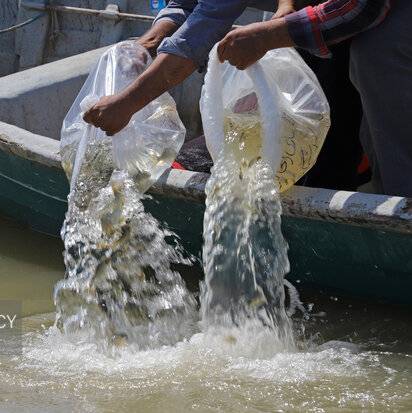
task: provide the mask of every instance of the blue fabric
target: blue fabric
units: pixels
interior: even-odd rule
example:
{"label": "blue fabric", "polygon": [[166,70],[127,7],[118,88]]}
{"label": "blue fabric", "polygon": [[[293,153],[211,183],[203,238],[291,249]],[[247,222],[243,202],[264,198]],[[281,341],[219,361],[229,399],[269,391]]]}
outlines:
{"label": "blue fabric", "polygon": [[235,20],[242,14],[246,7],[254,7],[263,10],[274,11],[277,4],[277,0],[172,0],[165,9],[160,12],[156,18],[155,23],[162,19],[173,20],[180,28],[171,36],[164,39],[158,49],[158,53],[165,53],[172,54],[187,58],[195,62],[201,69],[205,67],[208,55],[214,44],[221,40],[231,28]]}

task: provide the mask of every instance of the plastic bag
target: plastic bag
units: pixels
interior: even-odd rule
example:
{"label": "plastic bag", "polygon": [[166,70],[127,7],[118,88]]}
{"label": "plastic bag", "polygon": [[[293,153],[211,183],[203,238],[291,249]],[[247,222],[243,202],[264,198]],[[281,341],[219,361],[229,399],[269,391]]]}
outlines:
{"label": "plastic bag", "polygon": [[[124,41],[113,46],[102,55],[95,67],[91,72],[64,120],[61,133],[61,154],[63,167],[68,177],[75,181],[78,171],[83,158],[87,142],[91,140],[108,140],[105,132],[85,123],[82,118],[83,112],[91,106],[101,97],[115,94],[120,92],[133,82],[152,62],[150,55],[145,49],[134,41]],[[175,102],[169,94],[165,93],[133,115],[129,124],[112,138],[112,155],[115,166],[126,171],[133,176],[139,175],[153,182],[172,164],[184,141],[186,130],[177,113]]]}
{"label": "plastic bag", "polygon": [[290,48],[271,50],[259,61],[244,71],[240,71],[226,62],[222,65],[218,60],[215,46],[210,53],[208,71],[206,75],[201,100],[201,111],[206,143],[212,157],[215,161],[222,152],[229,149],[238,158],[240,167],[246,167],[260,158],[269,163],[276,172],[276,180],[280,192],[286,190],[302,177],[314,164],[322,146],[330,125],[329,105],[317,78],[294,49]]}

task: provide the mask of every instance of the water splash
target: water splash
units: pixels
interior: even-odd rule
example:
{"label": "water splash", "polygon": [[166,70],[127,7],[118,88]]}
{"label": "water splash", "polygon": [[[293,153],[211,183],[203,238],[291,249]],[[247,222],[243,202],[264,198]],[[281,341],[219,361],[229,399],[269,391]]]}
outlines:
{"label": "water splash", "polygon": [[174,343],[192,334],[197,317],[196,302],[178,273],[171,268],[173,263],[191,264],[191,260],[184,257],[183,250],[178,244],[168,245],[166,238],[172,238],[174,234],[162,228],[155,218],[145,211],[142,202],[144,198],[142,187],[146,188],[147,177],[138,175],[133,177],[122,171],[113,171],[110,139],[103,140],[90,137],[76,185],[69,197],[69,207],[61,233],[65,246],[64,259],[66,267],[66,277],[55,286],[56,324],[66,334],[77,334],[80,330],[86,331],[89,338],[101,341],[103,345],[137,343],[139,348],[148,348]]}
{"label": "water splash", "polygon": [[205,275],[205,283],[202,294],[202,320],[208,326],[218,325],[230,328],[234,326],[249,329],[251,334],[264,328],[269,329],[279,348],[288,349],[294,348],[294,342],[291,322],[285,310],[284,276],[289,270],[289,263],[287,253],[287,244],[281,233],[281,206],[275,183],[273,170],[259,158],[248,164],[243,163],[230,151],[224,151],[216,161],[206,188],[206,210],[204,222],[204,241],[203,256]]}

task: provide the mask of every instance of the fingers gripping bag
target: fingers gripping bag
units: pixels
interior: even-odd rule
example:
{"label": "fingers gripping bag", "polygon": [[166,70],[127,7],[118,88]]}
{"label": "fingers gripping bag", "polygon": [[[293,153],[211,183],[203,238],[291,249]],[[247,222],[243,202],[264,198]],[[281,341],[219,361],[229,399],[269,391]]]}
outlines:
{"label": "fingers gripping bag", "polygon": [[105,132],[84,122],[83,113],[95,104],[99,98],[119,93],[132,83],[153,62],[148,52],[134,41],[123,41],[105,51],[88,77],[63,122],[60,149],[63,167],[73,187],[81,170],[87,169],[88,176],[96,180],[107,180],[114,168],[126,171],[130,176],[137,177],[143,192],[171,165],[183,143],[186,131],[177,113],[175,102],[167,92],[133,115],[128,125],[113,137],[107,137]]}
{"label": "fingers gripping bag", "polygon": [[301,178],[314,164],[322,146],[330,125],[330,112],[327,100],[315,75],[293,48],[287,48],[272,50],[252,66],[242,71],[226,62],[222,64],[218,61],[216,45],[210,53],[208,71],[206,75],[201,100],[201,112],[207,147],[214,161],[224,152],[231,151],[237,159],[240,169],[246,168],[260,158],[269,164],[276,173],[275,178],[279,191],[285,191]]}

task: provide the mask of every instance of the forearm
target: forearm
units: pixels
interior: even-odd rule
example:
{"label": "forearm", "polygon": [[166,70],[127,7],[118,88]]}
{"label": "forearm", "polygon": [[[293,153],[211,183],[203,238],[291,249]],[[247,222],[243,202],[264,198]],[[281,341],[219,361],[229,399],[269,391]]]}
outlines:
{"label": "forearm", "polygon": [[138,43],[147,49],[153,58],[155,56],[158,47],[164,38],[169,36],[173,34],[177,29],[178,25],[172,21],[164,19],[157,22],[142,36],[137,40]]}
{"label": "forearm", "polygon": [[149,50],[149,51],[153,58],[156,54],[157,49],[162,41],[166,38],[172,36],[178,28],[182,26],[193,11],[197,4],[197,0],[170,0],[166,8],[162,9],[156,17],[155,21],[151,29],[139,39],[139,43]]}
{"label": "forearm", "polygon": [[261,40],[262,42],[262,47],[267,51],[278,48],[289,47],[294,47],[295,43],[289,34],[287,22],[286,22],[285,18],[278,18],[262,23],[258,23],[261,27],[264,33],[264,35]]}
{"label": "forearm", "polygon": [[129,110],[133,113],[137,112],[159,96],[182,82],[196,70],[196,66],[194,62],[188,59],[179,56],[168,54],[159,54],[150,66],[141,76],[122,92],[119,98],[123,98],[128,104]]}

